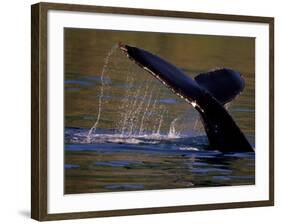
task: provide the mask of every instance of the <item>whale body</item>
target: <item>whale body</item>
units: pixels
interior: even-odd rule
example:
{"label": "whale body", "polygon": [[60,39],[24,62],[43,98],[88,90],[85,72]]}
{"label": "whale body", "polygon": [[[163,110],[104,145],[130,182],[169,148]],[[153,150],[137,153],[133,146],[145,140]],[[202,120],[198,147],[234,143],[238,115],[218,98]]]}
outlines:
{"label": "whale body", "polygon": [[131,59],[142,68],[146,70],[177,95],[183,98],[195,108],[199,113],[206,133],[209,141],[210,149],[217,150],[224,152],[253,152],[254,150],[242,132],[233,119],[224,107],[225,104],[231,101],[242,92],[245,86],[244,80],[240,73],[234,70],[227,68],[219,69],[199,74],[193,79],[187,75],[179,68],[167,61],[154,54],[151,53],[146,50],[119,43],[119,48]]}

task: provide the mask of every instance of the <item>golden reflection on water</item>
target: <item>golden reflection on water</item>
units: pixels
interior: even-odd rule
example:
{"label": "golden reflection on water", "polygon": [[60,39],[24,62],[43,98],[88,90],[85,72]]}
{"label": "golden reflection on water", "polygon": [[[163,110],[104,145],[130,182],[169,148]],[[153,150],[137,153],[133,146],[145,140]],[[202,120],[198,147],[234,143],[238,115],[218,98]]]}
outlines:
{"label": "golden reflection on water", "polygon": [[[254,146],[255,127],[255,38],[199,35],[115,31],[64,28],[64,76],[65,81],[64,102],[65,127],[84,128],[91,128],[97,119],[101,84],[100,76],[104,66],[104,61],[111,48],[119,42],[145,49],[162,57],[184,70],[188,74],[193,77],[198,73],[224,67],[232,68],[242,73],[246,85],[244,91],[232,102],[226,107],[242,131]],[[255,166],[254,155],[230,158],[222,156],[199,156],[195,153],[190,155],[177,154],[173,155],[173,151],[163,154],[157,150],[142,153],[132,148],[127,151],[113,151],[120,148],[117,143],[110,149],[98,144],[89,147],[94,149],[79,151],[79,145],[66,144],[66,148],[76,147],[77,151],[65,150],[65,157],[65,176],[65,193],[77,193],[125,190],[176,188],[191,187],[234,185],[255,184]],[[148,89],[148,94],[153,90],[154,96],[159,95],[166,109],[164,120],[161,131],[167,133],[173,120],[177,117],[181,118],[177,124],[178,129],[194,129],[195,125],[204,132],[198,121],[198,114],[190,105],[170,92],[167,88],[125,57],[119,50],[115,50],[110,58],[105,73],[105,82],[101,116],[98,128],[109,129],[116,128],[118,123],[122,116],[118,111],[122,100],[126,95],[126,85],[133,77],[135,86],[141,86],[143,93]],[[156,124],[150,123],[151,128]]]}
{"label": "golden reflection on water", "polygon": [[[112,31],[66,28],[64,32],[65,44],[65,80],[78,80],[84,77],[89,78],[98,79],[104,66],[104,60],[113,45],[120,42],[146,49],[166,59],[177,66],[185,70],[189,75],[194,76],[201,72],[205,72],[212,69],[225,67],[232,68],[242,73],[247,85],[241,95],[228,105],[228,109],[236,122],[243,132],[248,135],[254,136],[255,132],[255,44],[255,38],[199,35],[175,34],[138,32]],[[90,128],[93,124],[97,116],[98,106],[98,99],[100,92],[100,82],[95,82],[94,86],[89,83],[76,83],[66,82],[65,87],[65,127],[85,127]],[[169,124],[176,115],[187,111],[192,108],[183,101],[180,100],[160,83],[157,82],[154,78],[127,59],[117,49],[110,61],[108,71],[111,79],[119,83],[123,83],[127,80],[125,75],[132,66],[139,82],[149,80],[155,84],[162,94],[170,98],[175,98],[179,103],[167,106],[170,114],[164,125],[163,130],[167,129]],[[117,100],[111,99],[104,106],[104,112],[99,127],[104,128],[114,127],[113,120],[116,120],[114,110],[121,103]],[[108,93],[112,96],[116,96],[120,95],[120,88],[108,87]]]}

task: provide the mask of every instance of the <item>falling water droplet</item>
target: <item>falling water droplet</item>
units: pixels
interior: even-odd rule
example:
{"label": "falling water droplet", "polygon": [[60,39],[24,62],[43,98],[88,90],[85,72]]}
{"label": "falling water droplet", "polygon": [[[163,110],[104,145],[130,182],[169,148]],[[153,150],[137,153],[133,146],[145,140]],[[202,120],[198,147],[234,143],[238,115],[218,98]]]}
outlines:
{"label": "falling water droplet", "polygon": [[87,137],[87,142],[90,143],[91,141],[92,135],[95,134],[96,130],[97,127],[99,122],[102,110],[102,100],[104,93],[104,88],[105,84],[104,79],[105,72],[107,68],[109,61],[110,57],[117,48],[118,46],[116,43],[111,49],[107,55],[105,59],[104,64],[102,71],[101,78],[101,85],[100,89],[99,102],[98,113],[96,121],[89,131]]}

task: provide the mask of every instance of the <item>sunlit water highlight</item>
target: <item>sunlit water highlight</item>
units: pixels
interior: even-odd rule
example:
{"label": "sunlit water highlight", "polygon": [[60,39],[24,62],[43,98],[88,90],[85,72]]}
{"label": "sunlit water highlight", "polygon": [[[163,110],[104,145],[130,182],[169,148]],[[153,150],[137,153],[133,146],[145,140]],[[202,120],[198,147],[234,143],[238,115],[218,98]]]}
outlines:
{"label": "sunlit water highlight", "polygon": [[[73,107],[79,107],[79,112],[66,116],[65,137],[65,193],[80,193],[95,192],[164,189],[195,187],[226,186],[255,184],[255,153],[232,153],[224,154],[210,148],[197,112],[183,100],[174,95],[155,79],[139,68],[126,58],[113,46],[103,58],[103,65],[100,75],[67,74],[65,82],[65,89],[67,94],[71,94],[73,100],[79,95],[79,104],[73,104]],[[240,107],[230,108],[229,109],[235,116],[239,113],[254,113],[251,108]],[[254,147],[254,136],[250,132],[245,134]]]}

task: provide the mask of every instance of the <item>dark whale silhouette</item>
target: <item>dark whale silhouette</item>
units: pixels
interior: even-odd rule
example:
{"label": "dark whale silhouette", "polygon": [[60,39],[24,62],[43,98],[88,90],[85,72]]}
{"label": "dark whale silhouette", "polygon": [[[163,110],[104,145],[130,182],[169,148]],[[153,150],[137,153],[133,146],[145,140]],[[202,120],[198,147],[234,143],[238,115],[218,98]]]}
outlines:
{"label": "dark whale silhouette", "polygon": [[244,135],[224,107],[224,104],[232,100],[244,89],[245,83],[240,73],[231,69],[225,68],[199,74],[193,79],[185,74],[182,70],[161,58],[145,50],[135,47],[133,47],[119,43],[119,48],[131,59],[137,64],[158,79],[176,94],[191,104],[200,114],[210,145],[210,149],[217,150],[224,152],[250,152],[254,151]]}

